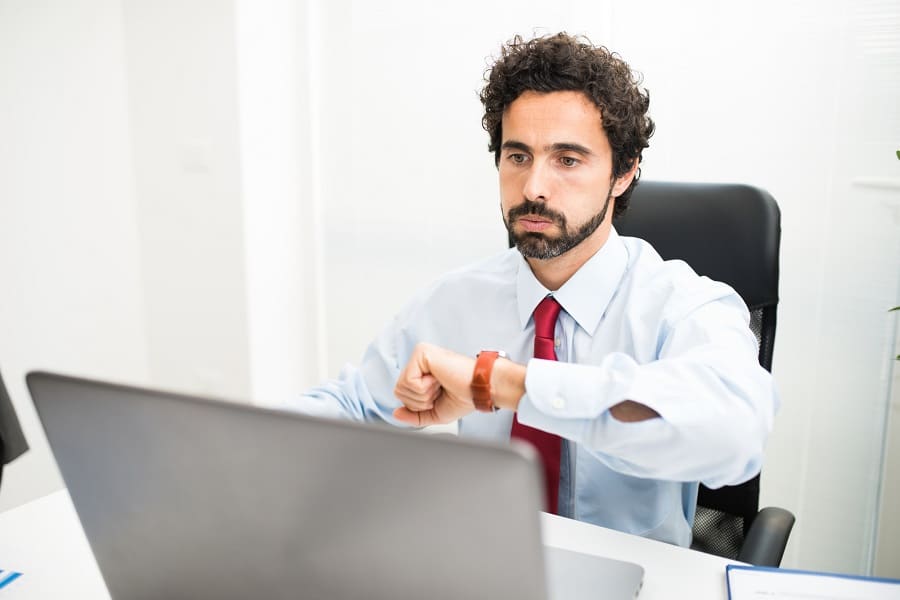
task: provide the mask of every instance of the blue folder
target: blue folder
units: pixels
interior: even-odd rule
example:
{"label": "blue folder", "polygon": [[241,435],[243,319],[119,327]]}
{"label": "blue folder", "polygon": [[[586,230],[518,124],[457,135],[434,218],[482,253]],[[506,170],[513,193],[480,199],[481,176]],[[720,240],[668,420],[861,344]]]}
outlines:
{"label": "blue folder", "polygon": [[900,600],[900,580],[894,579],[777,568],[734,565],[727,565],[726,572],[729,600],[756,600],[763,597],[769,600],[778,600],[782,598],[796,598],[798,593],[811,600],[819,599],[836,600],[864,598],[876,600]]}

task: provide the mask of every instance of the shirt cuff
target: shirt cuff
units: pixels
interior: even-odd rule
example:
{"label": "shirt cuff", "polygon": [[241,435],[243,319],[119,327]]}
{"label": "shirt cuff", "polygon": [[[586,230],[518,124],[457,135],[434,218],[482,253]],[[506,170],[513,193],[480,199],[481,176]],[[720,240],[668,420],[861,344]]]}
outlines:
{"label": "shirt cuff", "polygon": [[587,365],[536,359],[531,359],[527,366],[525,385],[526,393],[519,402],[518,417],[520,422],[532,427],[553,431],[560,426],[559,420],[595,419],[615,405],[627,399],[626,395],[633,382],[638,366],[634,360],[622,353],[611,353],[606,355],[599,365]]}

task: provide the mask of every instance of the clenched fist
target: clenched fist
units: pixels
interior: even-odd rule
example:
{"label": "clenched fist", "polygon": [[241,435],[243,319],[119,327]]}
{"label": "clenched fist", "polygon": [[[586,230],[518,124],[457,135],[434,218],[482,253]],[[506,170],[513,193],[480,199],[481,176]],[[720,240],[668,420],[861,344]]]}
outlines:
{"label": "clenched fist", "polygon": [[414,349],[409,361],[401,373],[394,390],[395,395],[404,405],[393,412],[394,417],[401,422],[420,427],[453,422],[475,410],[470,387],[475,359],[431,344],[419,343]]}

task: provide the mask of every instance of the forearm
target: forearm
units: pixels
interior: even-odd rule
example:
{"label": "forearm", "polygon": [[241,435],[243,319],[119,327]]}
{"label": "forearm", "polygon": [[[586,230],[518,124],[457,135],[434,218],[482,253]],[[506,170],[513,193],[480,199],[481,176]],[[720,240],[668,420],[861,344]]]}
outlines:
{"label": "forearm", "polygon": [[[713,487],[740,482],[754,475],[761,465],[763,444],[771,428],[776,402],[770,375],[758,366],[751,345],[730,349],[712,344],[678,352],[674,356],[639,364],[630,356],[620,352],[607,353],[598,364],[582,364],[533,359],[525,366],[506,359],[496,360],[491,376],[492,401],[498,408],[517,411],[519,422],[577,442],[617,471],[637,477],[681,481],[702,481]],[[471,385],[475,359],[434,345],[418,343],[394,390],[405,405],[392,413],[395,419],[414,426],[448,423],[474,412]]]}
{"label": "forearm", "polygon": [[400,404],[391,391],[398,374],[396,353],[404,349],[402,342],[398,340],[391,329],[387,328],[367,349],[358,367],[354,365],[345,365],[338,377],[324,382],[306,391],[299,398],[288,400],[286,408],[313,415],[334,418],[344,418],[359,421],[381,421],[394,422],[392,412]]}
{"label": "forearm", "polygon": [[301,396],[289,399],[286,403],[286,408],[309,415],[322,417],[360,421],[365,421],[367,413],[373,411],[369,405],[374,405],[370,399],[370,395],[364,394],[361,398],[359,393],[354,391],[356,386],[350,381],[343,377],[326,381],[314,387],[304,391]]}
{"label": "forearm", "polygon": [[[503,409],[518,410],[519,403],[526,391],[525,383],[526,379],[527,367],[509,360],[500,360],[496,362],[493,369],[491,382],[494,405]],[[656,411],[642,404],[629,400],[625,400],[612,406],[609,410],[612,417],[621,422],[637,422],[659,417]]]}
{"label": "forearm", "polygon": [[[527,425],[547,430],[580,443],[616,470],[633,476],[684,481],[699,480],[715,486],[733,483],[752,476],[760,465],[764,441],[770,429],[775,402],[774,392],[769,375],[759,368],[740,368],[710,360],[662,360],[640,366],[624,355],[610,355],[598,366],[548,363],[544,361],[531,361],[526,382],[528,393],[519,404],[519,420]],[[625,422],[613,407],[625,409],[622,399],[632,399],[660,416],[640,423]]]}

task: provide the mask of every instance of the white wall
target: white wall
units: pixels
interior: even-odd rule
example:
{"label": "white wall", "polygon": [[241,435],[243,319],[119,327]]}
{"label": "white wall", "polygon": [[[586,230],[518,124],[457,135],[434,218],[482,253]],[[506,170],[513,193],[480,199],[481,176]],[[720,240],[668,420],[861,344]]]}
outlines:
{"label": "white wall", "polygon": [[130,121],[141,257],[138,267],[143,282],[150,377],[157,385],[242,399],[250,396],[244,221],[239,139],[238,83],[234,5],[216,0],[162,0],[149,3],[142,0],[122,0]]}
{"label": "white wall", "polygon": [[28,370],[42,368],[241,400],[251,397],[250,329],[247,305],[258,286],[247,284],[247,257],[256,255],[246,242],[239,145],[238,76],[234,5],[211,0],[148,3],[129,0],[44,1],[0,0],[0,184],[4,295],[0,309],[0,364],[32,449],[5,471],[0,508],[12,506],[62,486],[22,380]]}
{"label": "white wall", "polygon": [[8,466],[4,474],[0,509],[62,487],[24,383],[24,373],[34,369],[52,369],[105,378],[145,381],[148,373],[147,332],[144,321],[134,180],[131,160],[121,5],[115,0],[99,0],[77,3],[25,0],[14,2],[0,1],[0,270],[3,292],[0,296],[0,367],[32,450]]}
{"label": "white wall", "polygon": [[[892,395],[889,412],[890,416],[886,425],[886,438],[885,457],[882,473],[881,492],[874,574],[883,577],[895,577],[900,571],[900,512],[897,508],[900,504],[900,361],[893,361]],[[900,354],[900,327],[897,327],[895,341],[896,354]],[[895,207],[895,222],[900,227],[900,198]]]}
{"label": "white wall", "polygon": [[325,325],[321,261],[321,202],[318,188],[319,154],[315,150],[318,134],[313,82],[316,77],[317,28],[310,26],[309,7],[291,0],[237,0],[236,5],[236,44],[238,63],[238,94],[240,118],[241,185],[244,229],[250,364],[253,400],[259,403],[278,404],[326,376],[324,355]]}
{"label": "white wall", "polygon": [[20,376],[33,365],[271,402],[360,357],[367,341],[412,293],[445,270],[505,247],[494,171],[477,98],[486,61],[512,33],[567,29],[611,46],[644,73],[658,129],[642,167],[645,179],[746,182],[766,187],[779,200],[783,213],[782,300],[774,365],[784,404],[769,446],[762,501],[795,510],[798,520],[785,565],[863,573],[871,566],[893,329],[885,309],[897,303],[900,231],[893,215],[899,164],[892,152],[900,141],[900,17],[894,1],[711,2],[480,2],[468,0],[442,5],[400,0],[374,3],[350,0],[141,2],[134,0],[41,3],[0,0],[0,203],[5,284],[23,293],[3,298],[0,308],[0,363],[36,450],[12,465],[0,505],[37,493],[50,470]]}

